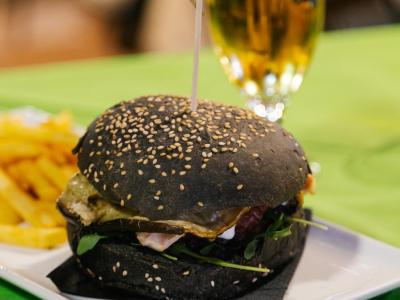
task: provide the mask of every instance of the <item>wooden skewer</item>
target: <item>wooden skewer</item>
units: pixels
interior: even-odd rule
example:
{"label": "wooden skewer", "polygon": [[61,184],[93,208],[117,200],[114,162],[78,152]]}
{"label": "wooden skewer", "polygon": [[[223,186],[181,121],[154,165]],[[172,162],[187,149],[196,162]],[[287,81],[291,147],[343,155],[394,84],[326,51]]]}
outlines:
{"label": "wooden skewer", "polygon": [[201,40],[202,18],[203,4],[203,0],[196,0],[195,24],[194,50],[193,65],[192,85],[191,106],[191,111],[196,111],[198,104],[197,96],[198,92],[199,62],[199,53],[201,45]]}

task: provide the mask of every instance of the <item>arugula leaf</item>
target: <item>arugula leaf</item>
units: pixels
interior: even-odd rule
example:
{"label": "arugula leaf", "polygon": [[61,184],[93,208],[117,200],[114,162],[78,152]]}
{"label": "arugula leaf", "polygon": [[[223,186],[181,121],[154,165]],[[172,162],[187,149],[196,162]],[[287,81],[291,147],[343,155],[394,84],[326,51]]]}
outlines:
{"label": "arugula leaf", "polygon": [[278,238],[283,238],[290,235],[292,233],[291,230],[291,225],[290,225],[286,227],[280,230],[279,230],[269,233],[269,237],[275,240],[280,239]]}
{"label": "arugula leaf", "polygon": [[167,249],[169,253],[176,257],[180,255],[182,252],[181,245],[178,243],[176,243],[172,245]]}
{"label": "arugula leaf", "polygon": [[284,225],[285,219],[284,215],[285,214],[281,213],[278,218],[278,219],[273,222],[267,229],[266,231],[266,235],[269,236],[274,232],[280,230],[283,225]]}
{"label": "arugula leaf", "polygon": [[169,248],[174,252],[187,255],[197,259],[200,261],[208,263],[219,266],[238,269],[264,273],[270,272],[271,271],[267,268],[262,268],[250,266],[236,264],[225,261],[217,258],[204,256],[198,254],[190,250],[185,246],[181,244],[177,243],[178,244],[174,244]]}
{"label": "arugula leaf", "polygon": [[179,259],[176,257],[163,252],[162,254],[161,252],[161,255],[169,259],[175,261]]}
{"label": "arugula leaf", "polygon": [[328,230],[328,227],[325,225],[311,221],[306,220],[301,218],[289,217],[287,219],[293,222],[295,222],[302,223],[306,225],[313,226],[322,230]]}
{"label": "arugula leaf", "polygon": [[82,255],[92,249],[97,245],[99,241],[107,237],[96,234],[89,234],[84,236],[83,235],[79,241],[77,249],[77,254],[78,256]]}
{"label": "arugula leaf", "polygon": [[271,238],[275,240],[279,238],[285,237],[291,234],[291,225],[285,225],[285,216],[282,212],[277,219],[267,228],[265,232],[257,235],[247,245],[244,251],[244,257],[247,261],[253,258],[257,250],[260,239]]}
{"label": "arugula leaf", "polygon": [[216,245],[213,243],[210,244],[204,247],[200,250],[200,254],[204,255],[208,255],[213,249]]}
{"label": "arugula leaf", "polygon": [[247,245],[244,251],[244,257],[247,261],[248,260],[252,259],[255,255],[257,249],[258,243],[258,238],[254,239],[250,242]]}

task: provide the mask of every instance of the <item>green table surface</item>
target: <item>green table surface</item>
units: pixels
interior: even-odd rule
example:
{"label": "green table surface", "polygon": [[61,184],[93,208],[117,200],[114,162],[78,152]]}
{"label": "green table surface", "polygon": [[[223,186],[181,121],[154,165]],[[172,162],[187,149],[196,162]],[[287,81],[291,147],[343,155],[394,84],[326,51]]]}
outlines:
{"label": "green table surface", "polygon": [[[306,198],[306,204],[313,209],[316,215],[400,248],[400,45],[400,26],[390,26],[323,34],[311,67],[299,92],[292,97],[284,124],[302,143],[310,160],[321,163],[321,171],[317,176],[317,195]],[[0,109],[8,109],[20,106],[31,105],[56,113],[62,110],[72,111],[78,122],[84,125],[105,109],[120,100],[133,98],[140,95],[166,93],[189,95],[191,90],[191,78],[192,58],[191,53],[175,54],[155,54],[118,57],[4,70],[0,72]],[[229,84],[211,50],[207,49],[202,52],[200,66],[200,97],[237,105],[245,105],[237,89]],[[23,294],[0,281],[0,299],[26,298]],[[399,290],[383,298],[399,300]]]}

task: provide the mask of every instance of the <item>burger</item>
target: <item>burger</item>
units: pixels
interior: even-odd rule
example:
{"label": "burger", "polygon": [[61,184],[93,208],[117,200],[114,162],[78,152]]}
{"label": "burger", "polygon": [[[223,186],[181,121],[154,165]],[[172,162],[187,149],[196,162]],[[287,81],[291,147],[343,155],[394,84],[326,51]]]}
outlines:
{"label": "burger", "polygon": [[301,252],[307,230],[303,224],[304,212],[302,206],[304,193],[312,189],[313,181],[304,152],[293,136],[279,125],[266,120],[245,109],[200,100],[196,111],[191,111],[189,98],[161,95],[142,97],[120,103],[108,109],[93,121],[73,151],[77,155],[80,172],[73,176],[58,202],[58,207],[67,220],[69,243],[81,271],[91,278],[94,284],[149,299],[232,299],[249,291],[281,269]]}

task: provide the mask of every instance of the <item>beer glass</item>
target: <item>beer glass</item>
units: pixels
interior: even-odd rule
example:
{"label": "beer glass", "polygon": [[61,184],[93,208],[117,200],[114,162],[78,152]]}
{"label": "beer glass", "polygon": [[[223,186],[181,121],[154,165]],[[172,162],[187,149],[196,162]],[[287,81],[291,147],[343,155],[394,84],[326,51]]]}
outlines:
{"label": "beer glass", "polygon": [[210,29],[216,53],[222,66],[230,81],[239,87],[247,99],[248,106],[258,114],[272,121],[279,121],[282,117],[288,97],[300,87],[312,56],[318,36],[323,26],[325,9],[325,0],[207,0],[210,22]]}

